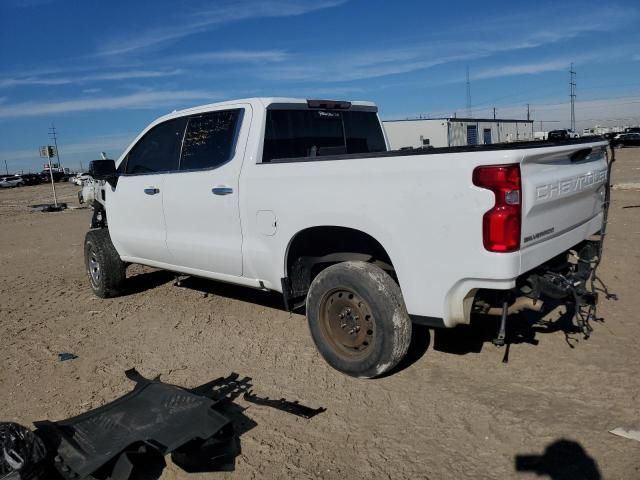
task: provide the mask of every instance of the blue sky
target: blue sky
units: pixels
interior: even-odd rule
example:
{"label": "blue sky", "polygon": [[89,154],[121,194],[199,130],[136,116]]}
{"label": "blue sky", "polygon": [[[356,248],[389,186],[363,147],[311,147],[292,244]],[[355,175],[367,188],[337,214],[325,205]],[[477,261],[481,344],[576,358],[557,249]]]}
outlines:
{"label": "blue sky", "polygon": [[0,0],[0,165],[6,158],[12,170],[40,170],[37,147],[48,142],[47,132],[53,121],[58,131],[62,164],[76,168],[105,151],[114,158],[153,119],[174,109],[233,98],[271,95],[370,100],[377,102],[384,118],[403,118],[421,115],[439,116],[466,115],[466,67],[471,73],[472,115],[486,117],[497,107],[498,116],[524,118],[528,102],[535,121],[542,120],[544,129],[568,126],[568,66],[573,61],[577,72],[577,126],[640,124],[640,6],[635,2],[550,2],[544,1],[448,2],[365,0],[148,0],[99,2],[63,0]]}

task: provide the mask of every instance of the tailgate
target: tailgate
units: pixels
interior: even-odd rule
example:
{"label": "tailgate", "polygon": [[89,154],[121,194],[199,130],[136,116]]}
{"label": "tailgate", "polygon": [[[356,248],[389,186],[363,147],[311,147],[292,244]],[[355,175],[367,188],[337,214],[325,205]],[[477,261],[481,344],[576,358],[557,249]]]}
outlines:
{"label": "tailgate", "polygon": [[595,142],[537,149],[525,150],[521,164],[522,194],[522,233],[521,244],[523,248],[548,240],[576,228],[592,219],[602,211],[607,173],[607,142]]}

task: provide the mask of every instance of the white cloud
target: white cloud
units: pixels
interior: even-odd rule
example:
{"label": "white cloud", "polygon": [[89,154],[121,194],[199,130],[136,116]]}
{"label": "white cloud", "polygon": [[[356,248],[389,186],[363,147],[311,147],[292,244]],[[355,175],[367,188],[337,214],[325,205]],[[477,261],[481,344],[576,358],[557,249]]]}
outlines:
{"label": "white cloud", "polygon": [[66,76],[61,76],[37,75],[22,76],[18,75],[11,78],[0,79],[0,88],[35,85],[62,85],[83,83],[99,81],[109,81],[135,79],[150,78],[159,78],[179,75],[185,72],[180,69],[173,69],[171,70],[134,70],[103,72],[82,75]]}
{"label": "white cloud", "polygon": [[13,118],[31,116],[38,116],[72,112],[117,110],[124,109],[141,109],[167,106],[171,107],[193,101],[204,100],[210,101],[221,97],[216,93],[194,90],[188,91],[150,91],[118,96],[74,99],[54,102],[28,102],[0,105],[0,118]]}
{"label": "white cloud", "polygon": [[525,64],[510,65],[506,65],[484,69],[477,73],[472,75],[472,79],[488,79],[508,76],[528,74],[535,74],[552,71],[558,71],[567,70],[570,64],[570,60],[563,59],[543,62],[537,62]]}
{"label": "white cloud", "polygon": [[183,55],[175,58],[176,61],[199,63],[266,63],[281,62],[291,57],[288,53],[282,50],[228,50],[224,51],[217,51],[205,52]]}
{"label": "white cloud", "polygon": [[82,92],[83,93],[89,94],[101,92],[100,91],[103,89],[99,88],[85,88],[87,89],[83,89]]}
{"label": "white cloud", "polygon": [[[623,14],[610,8],[602,8],[585,12],[572,12],[571,16],[547,10],[541,13],[493,18],[488,25],[477,26],[477,22],[469,25],[459,24],[455,31],[438,32],[432,29],[430,39],[424,38],[410,44],[383,46],[358,50],[352,49],[344,52],[301,57],[289,62],[282,62],[263,69],[260,73],[265,79],[296,82],[306,81],[333,82],[354,81],[425,70],[435,66],[497,56],[504,53],[530,50],[572,39],[589,32],[597,32],[619,28],[637,16],[637,12],[631,8]],[[541,62],[536,65],[528,65],[529,70],[542,69],[559,69],[559,63]],[[502,75],[514,75],[520,67],[525,74],[528,67],[522,66],[505,67]],[[462,32],[467,40],[461,41]]]}
{"label": "white cloud", "polygon": [[257,18],[297,16],[319,10],[339,6],[349,0],[319,0],[315,1],[291,0],[235,0],[217,1],[214,5],[175,19],[170,26],[155,27],[139,33],[128,35],[106,42],[98,53],[102,55],[120,55],[153,47],[211,29],[216,26],[233,22]]}

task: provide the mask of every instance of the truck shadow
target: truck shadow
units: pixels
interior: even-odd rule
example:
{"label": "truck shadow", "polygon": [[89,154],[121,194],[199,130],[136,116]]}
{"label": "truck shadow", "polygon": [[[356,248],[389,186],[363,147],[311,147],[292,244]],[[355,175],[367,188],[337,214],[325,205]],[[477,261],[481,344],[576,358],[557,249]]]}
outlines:
{"label": "truck shadow", "polygon": [[[285,311],[282,295],[275,292],[268,292],[254,289],[196,277],[187,277],[183,276],[178,287],[198,291],[204,294],[213,295],[243,301]],[[165,270],[154,270],[135,274],[127,278],[125,295],[137,294],[175,281],[176,274]]]}
{"label": "truck shadow", "polygon": [[251,303],[279,310],[286,311],[283,300],[282,295],[276,292],[259,290],[242,286],[230,284],[213,280],[194,277],[188,277],[180,282],[180,287],[198,291],[203,293]]}
{"label": "truck shadow", "polygon": [[174,274],[164,270],[153,270],[128,276],[126,280],[125,287],[124,296],[131,295],[144,292],[168,283],[174,280]]}
{"label": "truck shadow", "polygon": [[[541,312],[525,311],[509,317],[506,330],[506,341],[507,345],[522,344],[538,345],[539,341],[536,335],[562,332],[565,336],[566,341],[571,349],[582,337],[582,333],[579,327],[573,322],[574,310],[573,305],[560,302],[547,301]],[[469,325],[461,325],[451,329],[439,329],[435,331],[433,348],[438,351],[461,355],[472,353],[480,353],[484,345],[491,342],[495,338],[499,323],[499,317],[486,315],[474,314]]]}
{"label": "truck shadow", "polygon": [[[432,348],[437,351],[459,355],[463,355],[481,352],[485,344],[490,343],[496,335],[500,317],[477,314],[473,314],[470,325],[461,325],[452,329],[435,329],[432,335],[428,327],[414,324],[411,342],[407,356],[388,375],[394,374],[407,368],[421,359],[426,354],[433,340]],[[560,332],[564,334],[568,345],[572,348],[581,337],[581,331],[573,322],[574,309],[571,304],[547,301],[540,312],[526,311],[510,316],[507,325],[507,345],[528,344],[535,345],[539,343],[538,334],[550,334]],[[181,280],[179,288],[185,288],[203,293],[255,304],[265,307],[285,311],[282,296],[276,292],[258,290],[196,277],[186,277]],[[175,281],[175,274],[164,270],[154,270],[136,274],[128,278],[126,294],[136,294]],[[304,315],[304,308],[295,313]],[[550,318],[555,310],[558,314]]]}
{"label": "truck shadow", "polygon": [[[204,294],[223,297],[279,310],[286,311],[281,294],[270,291],[263,291],[202,278],[194,277],[187,277],[181,280],[179,288],[184,288],[200,292]],[[391,371],[386,375],[391,375],[403,370],[414,364],[425,355],[431,343],[431,334],[428,327],[414,324],[412,328],[412,337],[408,352],[404,359]],[[125,295],[139,293],[175,281],[175,274],[164,270],[154,270],[133,275],[127,279],[127,289]],[[296,314],[305,315],[304,308],[295,312]]]}
{"label": "truck shadow", "polygon": [[395,374],[401,372],[420,360],[427,352],[431,343],[431,334],[428,326],[413,324],[412,327],[412,336],[408,351],[405,357],[392,370],[376,378],[384,378]]}

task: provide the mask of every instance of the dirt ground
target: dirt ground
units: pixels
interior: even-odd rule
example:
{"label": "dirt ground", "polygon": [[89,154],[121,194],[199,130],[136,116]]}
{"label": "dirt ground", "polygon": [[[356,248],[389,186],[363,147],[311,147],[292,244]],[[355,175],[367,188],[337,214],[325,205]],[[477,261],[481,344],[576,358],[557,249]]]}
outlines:
{"label": "dirt ground", "polygon": [[[49,185],[0,191],[0,333],[2,340],[0,391],[1,419],[26,424],[43,419],[58,420],[101,405],[130,390],[132,385],[122,373],[133,366],[148,377],[159,375],[168,382],[191,387],[232,372],[251,377],[257,394],[294,400],[328,410],[310,420],[237,400],[253,423],[241,436],[242,454],[237,460],[236,472],[190,476],[169,464],[162,479],[213,478],[357,478],[502,479],[507,478],[640,479],[640,443],[607,433],[615,427],[640,427],[640,298],[635,288],[640,280],[640,149],[620,149],[612,181],[622,187],[614,189],[610,224],[601,276],[619,300],[601,300],[599,313],[606,321],[595,324],[590,340],[571,333],[566,317],[551,325],[536,325],[529,315],[510,323],[509,363],[501,363],[505,352],[490,343],[492,329],[486,320],[447,333],[416,329],[410,359],[395,373],[378,380],[355,380],[330,369],[314,349],[304,317],[283,311],[279,296],[196,279],[186,281],[183,289],[173,285],[171,274],[137,266],[129,268],[129,291],[121,298],[100,301],[91,294],[83,267],[82,245],[91,216],[86,208],[57,213],[32,212],[27,205],[49,201]],[[516,472],[518,455],[544,455],[537,472]],[[77,206],[75,185],[58,185],[63,200]],[[73,352],[79,358],[59,363],[58,352]]]}

